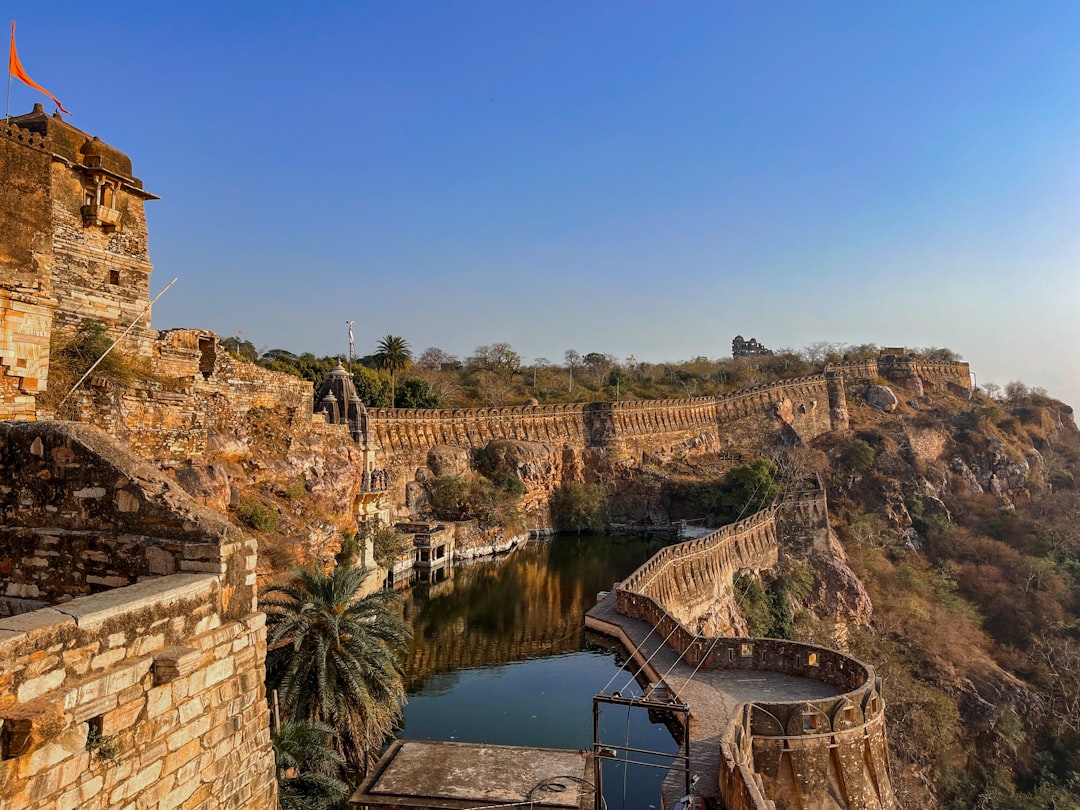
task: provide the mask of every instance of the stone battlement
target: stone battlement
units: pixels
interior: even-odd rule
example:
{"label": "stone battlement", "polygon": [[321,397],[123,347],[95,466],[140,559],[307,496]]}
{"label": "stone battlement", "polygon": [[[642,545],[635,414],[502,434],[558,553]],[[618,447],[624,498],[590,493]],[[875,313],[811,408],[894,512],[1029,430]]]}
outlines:
{"label": "stone battlement", "polygon": [[741,637],[734,625],[717,626],[716,604],[728,604],[720,619],[736,614],[731,584],[735,573],[775,566],[779,552],[779,537],[787,535],[786,523],[806,535],[816,523],[828,530],[824,491],[820,489],[780,497],[774,504],[748,518],[697,539],[662,549],[616,587],[615,610],[621,615],[644,622],[694,671],[753,670],[812,679],[835,688],[840,694],[817,699],[754,701],[743,704],[720,740],[719,792],[730,810],[769,810],[780,807],[895,808],[890,778],[881,683],[873,668],[837,651],[798,642]]}

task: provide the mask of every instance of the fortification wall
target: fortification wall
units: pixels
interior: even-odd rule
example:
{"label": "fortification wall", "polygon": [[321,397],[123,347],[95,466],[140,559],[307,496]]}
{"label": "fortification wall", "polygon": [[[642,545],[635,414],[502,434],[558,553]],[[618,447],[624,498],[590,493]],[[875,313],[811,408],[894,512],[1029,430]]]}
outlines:
{"label": "fortification wall", "polygon": [[759,810],[773,803],[778,810],[803,807],[888,809],[897,807],[891,783],[881,683],[871,667],[838,652],[815,646],[774,639],[697,639],[688,660],[705,658],[701,669],[717,668],[770,671],[818,680],[843,691],[839,696],[799,702],[755,702],[742,705],[740,716],[721,740],[720,784],[726,807],[736,810]]}
{"label": "fortification wall", "polygon": [[731,447],[761,447],[779,440],[790,444],[794,441],[807,442],[835,428],[846,426],[834,425],[830,412],[830,394],[828,380],[822,375],[818,375],[749,388],[716,400],[716,410],[722,444]]}
{"label": "fortification wall", "polygon": [[[178,486],[94,427],[70,423],[0,423],[0,508],[4,517],[0,579],[6,603],[18,614],[0,620],[0,806],[38,809],[138,807],[276,808],[276,786],[264,687],[265,617],[256,611],[256,543],[216,514],[190,501]],[[49,606],[17,613],[21,598]]]}
{"label": "fortification wall", "polygon": [[719,399],[664,400],[448,410],[374,409],[368,411],[374,438],[385,456],[396,459],[405,467],[423,466],[427,451],[438,444],[478,449],[496,437],[543,443],[554,449],[565,445],[602,448],[610,462],[639,461],[646,455],[665,456],[701,447],[719,450],[726,446],[752,447],[770,439],[807,441],[831,429],[829,387],[824,375],[753,388]]}
{"label": "fortification wall", "polygon": [[777,507],[771,507],[734,524],[723,527],[706,536],[664,548],[622,582],[616,594],[618,612],[646,621],[661,619],[661,612],[668,613],[682,626],[706,635],[726,635],[745,631],[746,627],[734,606],[732,579],[739,571],[758,571],[776,566],[778,555],[776,524]]}
{"label": "fortification wall", "polygon": [[879,377],[895,381],[916,380],[932,389],[936,386],[955,386],[956,390],[972,391],[972,385],[969,363],[963,361],[949,362],[931,362],[914,355],[886,355],[879,358],[863,361],[829,364],[826,371],[842,376],[846,381],[864,381]]}
{"label": "fortification wall", "polygon": [[702,627],[701,617],[710,597],[734,603],[729,587],[734,572],[776,564],[778,536],[815,548],[828,529],[826,496],[821,489],[784,497],[764,511],[703,538],[663,549],[617,587],[616,611],[652,625],[687,664],[702,669],[739,669],[777,672],[822,681],[842,691],[839,696],[799,702],[754,702],[743,706],[739,717],[721,740],[719,788],[726,806],[735,810],[788,810],[792,808],[896,808],[890,777],[881,685],[872,668],[835,650],[774,639],[732,638]]}

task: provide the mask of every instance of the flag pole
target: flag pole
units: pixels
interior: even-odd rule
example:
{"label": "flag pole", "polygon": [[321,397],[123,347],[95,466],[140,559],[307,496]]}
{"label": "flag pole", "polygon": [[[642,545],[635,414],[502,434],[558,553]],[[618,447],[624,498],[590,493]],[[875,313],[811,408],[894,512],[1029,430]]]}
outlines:
{"label": "flag pole", "polygon": [[5,111],[5,116],[7,121],[10,122],[10,93],[12,82],[12,76],[10,68],[11,62],[12,44],[14,40],[14,19],[11,22],[11,32],[12,30],[11,40],[9,43],[9,67],[7,81],[7,87]]}

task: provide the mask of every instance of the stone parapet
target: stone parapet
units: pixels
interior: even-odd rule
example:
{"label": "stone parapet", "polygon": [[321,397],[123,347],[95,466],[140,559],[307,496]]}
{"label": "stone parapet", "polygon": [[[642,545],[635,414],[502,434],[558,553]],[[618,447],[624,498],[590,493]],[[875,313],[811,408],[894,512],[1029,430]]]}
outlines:
{"label": "stone parapet", "polygon": [[[265,624],[261,613],[223,622],[220,610],[221,576],[179,573],[0,621],[0,772],[0,806],[31,810],[80,807],[89,810],[123,807],[138,800],[141,808],[276,808],[273,756],[269,742],[269,715],[264,692]],[[183,668],[177,668],[177,649],[188,651]]]}
{"label": "stone parapet", "polygon": [[721,740],[719,788],[726,807],[736,810],[784,810],[796,807],[874,808],[884,810],[897,807],[891,785],[881,684],[872,667],[834,650],[790,641],[741,637],[731,626],[716,628],[717,602],[734,603],[730,583],[736,572],[774,566],[778,553],[778,535],[815,549],[828,538],[827,503],[823,488],[813,490],[786,494],[765,510],[704,537],[664,548],[616,587],[615,604],[618,613],[647,623],[694,671],[720,669],[760,670],[813,679],[836,688],[841,694],[812,700],[748,702]]}

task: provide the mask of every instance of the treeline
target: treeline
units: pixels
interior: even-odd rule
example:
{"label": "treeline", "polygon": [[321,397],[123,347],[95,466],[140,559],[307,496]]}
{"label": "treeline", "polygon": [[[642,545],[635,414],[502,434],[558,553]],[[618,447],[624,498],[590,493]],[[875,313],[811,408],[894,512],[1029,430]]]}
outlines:
{"label": "treeline", "polygon": [[[523,404],[532,399],[542,404],[594,401],[666,399],[718,396],[748,387],[821,372],[827,363],[859,361],[878,357],[881,348],[873,344],[813,343],[799,350],[781,349],[764,356],[713,359],[703,356],[677,362],[655,363],[640,361],[631,356],[621,360],[608,353],[567,350],[559,363],[540,356],[527,363],[507,342],[479,346],[464,359],[432,346],[415,357],[408,342],[399,336],[386,335],[373,353],[348,362],[360,397],[367,407],[433,408],[438,407],[496,407]],[[236,356],[273,370],[293,374],[318,386],[342,359],[336,356],[317,357],[311,353],[296,354],[282,348],[260,352],[249,342],[227,337],[222,345]],[[914,350],[931,360],[952,361],[961,357],[949,349],[932,347]]]}

